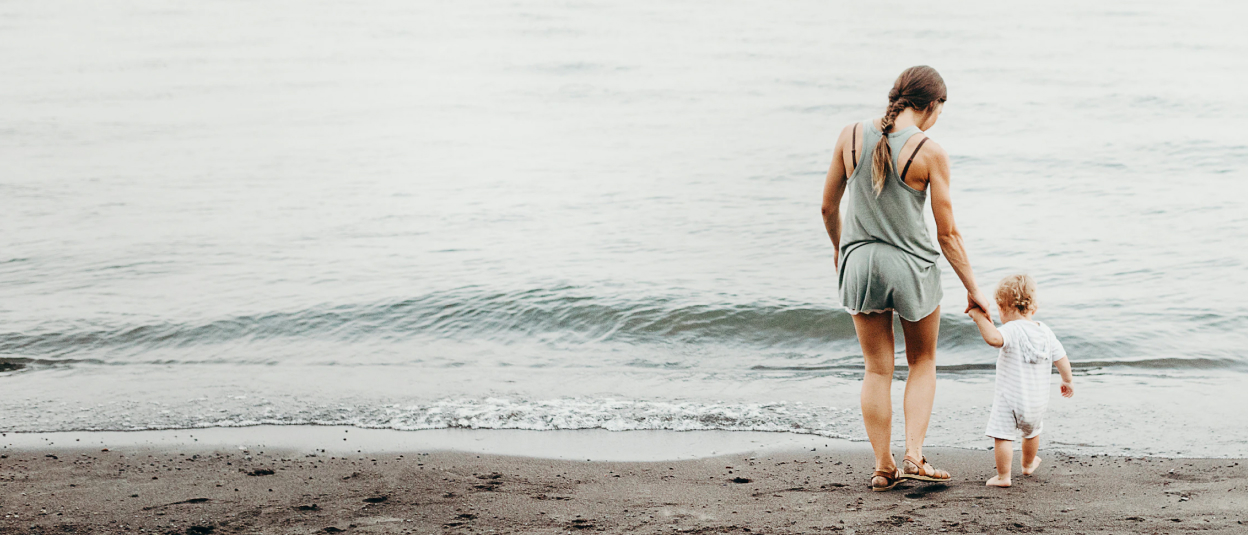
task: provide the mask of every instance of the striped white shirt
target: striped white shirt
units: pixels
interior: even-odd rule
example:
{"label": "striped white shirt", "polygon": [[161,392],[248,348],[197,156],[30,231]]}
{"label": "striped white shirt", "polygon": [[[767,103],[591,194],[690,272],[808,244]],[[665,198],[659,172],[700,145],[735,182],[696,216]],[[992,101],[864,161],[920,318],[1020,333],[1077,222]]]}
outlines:
{"label": "striped white shirt", "polygon": [[1014,441],[1020,431],[1025,439],[1039,435],[1050,394],[1050,381],[1053,363],[1066,357],[1064,348],[1050,329],[1044,324],[1023,319],[1009,322],[999,328],[1004,343],[1000,350],[996,367],[996,382],[994,402],[986,431],[987,436]]}

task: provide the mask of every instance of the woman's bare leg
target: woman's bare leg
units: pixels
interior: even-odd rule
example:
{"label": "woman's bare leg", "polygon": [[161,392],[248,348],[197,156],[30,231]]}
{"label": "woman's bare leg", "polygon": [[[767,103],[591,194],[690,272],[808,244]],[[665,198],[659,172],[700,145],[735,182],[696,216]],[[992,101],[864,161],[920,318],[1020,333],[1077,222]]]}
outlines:
{"label": "woman's bare leg", "polygon": [[939,333],[940,310],[938,306],[935,311],[918,322],[901,321],[905,342],[905,348],[909,369],[905,387],[904,410],[905,422],[906,456],[918,461],[923,458],[922,449],[929,423],[934,401],[936,382],[936,345]]}
{"label": "woman's bare leg", "polygon": [[861,408],[867,433],[876,457],[875,470],[891,472],[897,469],[890,448],[892,412],[891,397],[891,382],[894,370],[895,346],[892,317],[892,312],[874,313],[860,313],[853,316],[856,332],[864,355],[865,369],[861,394]]}

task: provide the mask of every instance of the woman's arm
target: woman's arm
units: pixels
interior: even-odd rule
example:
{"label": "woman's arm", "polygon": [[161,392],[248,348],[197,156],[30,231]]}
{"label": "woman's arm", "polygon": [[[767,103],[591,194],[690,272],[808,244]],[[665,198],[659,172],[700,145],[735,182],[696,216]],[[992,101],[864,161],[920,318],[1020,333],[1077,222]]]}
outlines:
{"label": "woman's arm", "polygon": [[826,229],[835,249],[835,264],[839,270],[839,250],[841,230],[840,206],[847,182],[847,175],[844,162],[844,153],[851,140],[851,130],[855,125],[850,125],[843,129],[835,145],[833,160],[828,171],[824,187],[821,211]]}
{"label": "woman's arm", "polygon": [[969,314],[975,322],[982,336],[986,343],[993,347],[999,348],[1004,345],[1003,337],[999,331],[995,326],[989,315],[978,307],[969,310]]}
{"label": "woman's arm", "polygon": [[981,308],[986,314],[990,309],[990,302],[977,286],[962,237],[957,228],[954,219],[950,186],[951,174],[947,152],[937,144],[929,143],[925,146],[931,146],[931,150],[925,152],[924,158],[926,165],[932,209],[937,228],[938,241],[944,255],[968,292],[968,312],[973,308]]}

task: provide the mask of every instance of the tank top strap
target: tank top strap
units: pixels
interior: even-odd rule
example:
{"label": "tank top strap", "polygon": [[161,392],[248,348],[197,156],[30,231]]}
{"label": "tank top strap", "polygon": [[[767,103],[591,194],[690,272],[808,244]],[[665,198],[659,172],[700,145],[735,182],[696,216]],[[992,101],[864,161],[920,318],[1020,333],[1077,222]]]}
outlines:
{"label": "tank top strap", "polygon": [[899,170],[899,160],[902,148],[905,146],[909,139],[915,135],[924,132],[916,126],[913,125],[898,132],[888,134],[890,148],[892,153],[893,165],[894,169]]}
{"label": "tank top strap", "polygon": [[[916,126],[918,125],[913,125],[896,132],[892,132],[885,136],[875,125],[873,120],[867,120],[862,122],[864,123],[864,133],[863,152],[867,153],[875,147],[868,148],[868,141],[873,142],[887,137],[888,142],[893,162],[893,169],[898,169],[900,153],[902,148],[913,135],[924,132]],[[868,140],[868,133],[873,134]]]}

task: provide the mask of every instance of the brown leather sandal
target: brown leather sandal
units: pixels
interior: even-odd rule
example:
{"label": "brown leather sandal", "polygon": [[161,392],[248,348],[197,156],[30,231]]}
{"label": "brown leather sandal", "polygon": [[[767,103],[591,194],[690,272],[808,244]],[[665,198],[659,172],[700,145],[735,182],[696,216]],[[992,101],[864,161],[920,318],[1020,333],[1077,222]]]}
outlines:
{"label": "brown leather sandal", "polygon": [[947,472],[936,469],[929,464],[925,456],[918,462],[907,456],[903,460],[902,478],[931,482],[946,482],[951,480],[951,475]]}
{"label": "brown leather sandal", "polygon": [[[874,471],[870,486],[872,491],[877,492],[881,492],[891,490],[903,481],[903,477],[899,470],[895,469],[893,472],[879,471]],[[885,485],[875,485],[875,479],[877,477],[885,480]]]}

